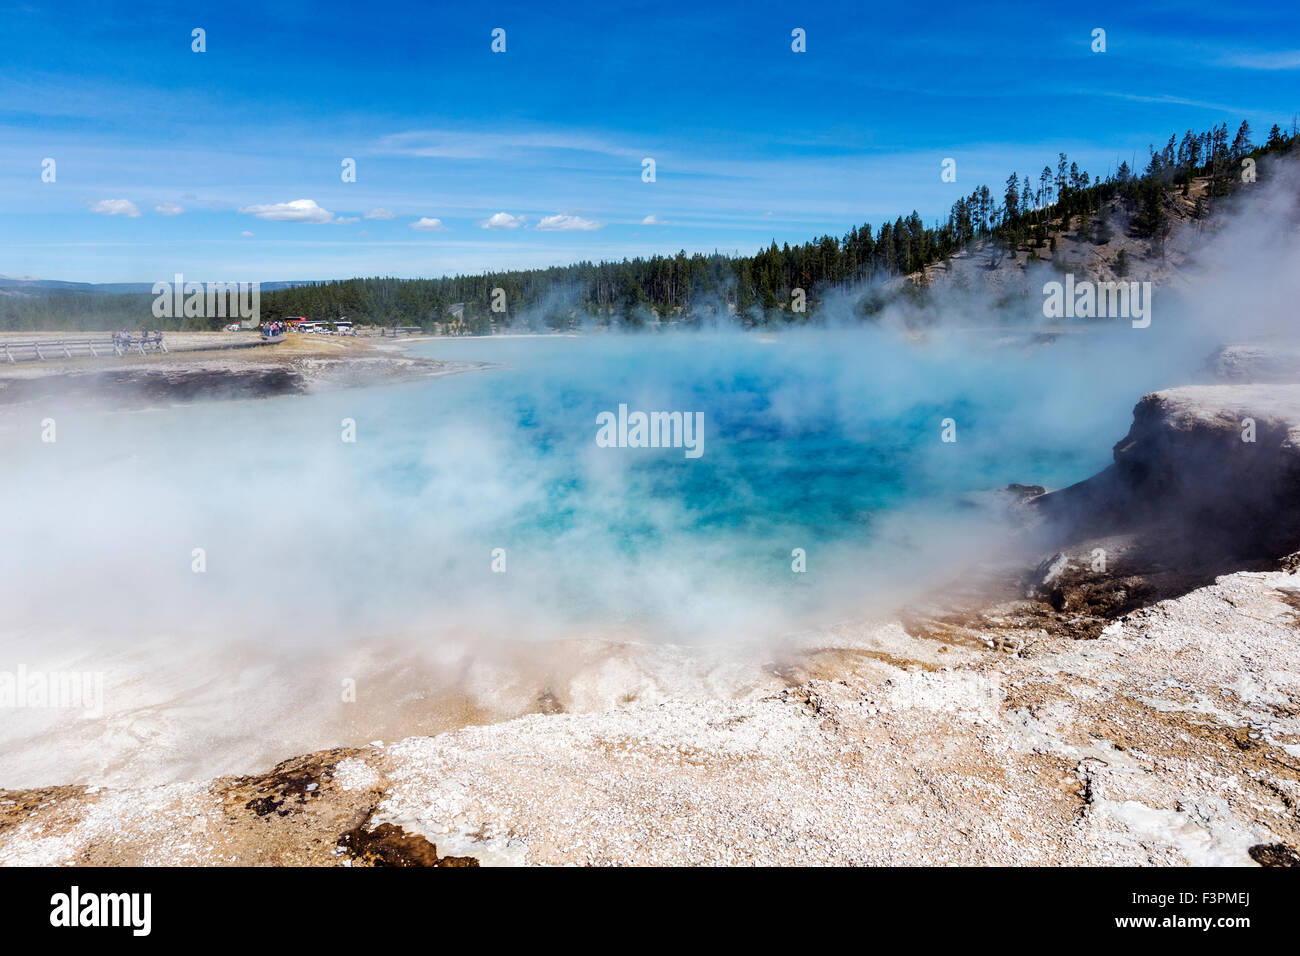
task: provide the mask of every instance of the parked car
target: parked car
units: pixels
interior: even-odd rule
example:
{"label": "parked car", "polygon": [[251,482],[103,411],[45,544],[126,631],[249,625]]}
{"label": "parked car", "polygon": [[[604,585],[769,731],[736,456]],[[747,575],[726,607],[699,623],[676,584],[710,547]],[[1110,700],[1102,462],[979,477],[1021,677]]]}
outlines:
{"label": "parked car", "polygon": [[224,327],[223,331],[230,332],[236,332],[241,330],[241,325],[238,323],[234,323]]}

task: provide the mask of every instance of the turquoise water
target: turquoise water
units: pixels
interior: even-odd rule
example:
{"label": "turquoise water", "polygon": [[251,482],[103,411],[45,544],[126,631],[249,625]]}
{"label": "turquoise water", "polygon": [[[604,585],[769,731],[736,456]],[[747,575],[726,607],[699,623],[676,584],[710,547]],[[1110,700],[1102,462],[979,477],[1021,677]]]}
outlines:
{"label": "turquoise water", "polygon": [[[1015,482],[1061,486],[1104,468],[1141,392],[1166,384],[1171,370],[1129,341],[1077,337],[1042,349],[972,334],[914,345],[882,331],[739,334],[427,341],[411,347],[421,355],[494,364],[492,369],[401,384],[263,401],[200,405],[135,413],[61,411],[58,445],[16,447],[5,481],[50,509],[43,520],[17,520],[3,567],[36,616],[78,616],[70,595],[93,593],[99,606],[131,618],[202,621],[275,636],[447,629],[540,638],[579,633],[618,633],[679,639],[779,631],[862,607],[882,606],[937,578],[951,561],[976,557],[998,532],[969,494]],[[703,454],[688,460],[680,448],[601,448],[596,445],[597,415],[624,403],[632,410],[702,412]],[[149,603],[130,598],[142,580],[159,584]],[[207,569],[194,575],[190,553],[203,547]],[[942,421],[955,420],[957,441],[941,442]],[[356,442],[341,441],[344,418],[355,421]],[[793,549],[804,549],[807,571],[792,571]],[[504,549],[505,573],[493,571],[494,549]]]}

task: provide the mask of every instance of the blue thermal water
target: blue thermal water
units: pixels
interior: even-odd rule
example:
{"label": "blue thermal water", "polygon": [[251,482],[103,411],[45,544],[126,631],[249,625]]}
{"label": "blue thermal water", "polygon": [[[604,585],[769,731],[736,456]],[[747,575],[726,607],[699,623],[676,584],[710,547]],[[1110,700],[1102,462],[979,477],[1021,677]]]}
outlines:
{"label": "blue thermal water", "polygon": [[[257,633],[463,629],[539,637],[609,629],[682,637],[788,628],[832,606],[884,601],[931,575],[954,539],[974,548],[988,531],[970,493],[1021,482],[1060,486],[1104,468],[1141,392],[1167,383],[1149,355],[1102,340],[1057,343],[1046,349],[956,337],[917,346],[887,334],[857,331],[752,336],[742,334],[437,340],[412,347],[433,358],[494,363],[492,368],[445,377],[270,400],[207,404],[129,413],[63,414],[58,448],[13,457],[8,481],[62,502],[54,518],[15,527],[14,540],[28,539],[24,560],[11,569],[46,615],[70,610],[66,595],[97,584],[105,607],[129,605],[132,616],[148,611],[123,598],[139,580],[163,582],[156,611]],[[601,448],[596,443],[598,413],[629,410],[702,413],[702,454],[689,459],[682,448]],[[207,572],[192,574],[190,553],[205,548]],[[344,419],[355,422],[356,442],[342,441]],[[957,441],[942,442],[944,419],[952,419]],[[793,571],[794,549],[803,549],[807,571]],[[73,554],[48,547],[62,537],[73,543]]]}

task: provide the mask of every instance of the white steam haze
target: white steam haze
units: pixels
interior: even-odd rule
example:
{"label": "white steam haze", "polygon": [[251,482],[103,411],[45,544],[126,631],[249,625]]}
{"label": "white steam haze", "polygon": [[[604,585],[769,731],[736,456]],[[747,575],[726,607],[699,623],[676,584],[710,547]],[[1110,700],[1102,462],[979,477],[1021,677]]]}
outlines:
{"label": "white steam haze", "polygon": [[[97,401],[34,402],[0,409],[1,491],[5,505],[0,670],[104,672],[104,718],[39,708],[7,712],[0,730],[0,786],[157,782],[263,768],[294,753],[509,716],[530,709],[543,691],[578,709],[698,691],[743,693],[766,680],[761,664],[794,633],[813,645],[830,625],[887,615],[970,565],[997,559],[1011,541],[994,510],[971,505],[971,494],[1017,482],[1062,486],[1104,469],[1143,392],[1194,380],[1217,344],[1290,339],[1300,280],[1294,168],[1243,191],[1234,213],[1194,240],[1193,265],[1156,288],[1151,328],[1095,321],[1046,343],[1026,334],[1025,307],[1042,301],[1038,274],[1012,309],[997,294],[936,284],[928,316],[900,304],[864,325],[846,292],[830,300],[821,327],[745,333],[716,323],[706,332],[426,342],[418,350],[435,358],[491,360],[497,368],[424,381],[262,400],[125,411]],[[705,456],[693,462],[678,449],[598,449],[595,415],[623,404],[646,411],[703,412]],[[808,573],[790,572],[793,548],[806,549]],[[958,442],[940,442],[940,422],[956,419]],[[492,549],[506,549],[507,573],[492,573]],[[192,573],[192,549],[206,550],[206,573]],[[357,442],[340,441],[344,418],[356,420]],[[45,418],[55,419],[57,442],[39,440]],[[356,680],[356,703],[341,700],[347,679]]]}

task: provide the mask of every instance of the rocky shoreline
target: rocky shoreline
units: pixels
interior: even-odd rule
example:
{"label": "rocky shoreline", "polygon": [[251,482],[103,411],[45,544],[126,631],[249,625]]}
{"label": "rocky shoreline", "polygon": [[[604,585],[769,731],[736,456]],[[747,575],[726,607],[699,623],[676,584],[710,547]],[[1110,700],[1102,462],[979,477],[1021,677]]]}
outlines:
{"label": "rocky shoreline", "polygon": [[489,367],[486,363],[443,361],[406,354],[397,349],[381,348],[362,340],[336,341],[298,335],[292,341],[260,348],[205,348],[192,351],[106,359],[101,362],[79,360],[23,365],[0,369],[0,407],[48,400],[97,401],[128,408],[154,404],[262,398],[305,393],[316,389],[363,386],[438,376]]}
{"label": "rocky shoreline", "polygon": [[0,792],[0,864],[427,865],[557,864],[1300,865],[1300,458],[1300,385],[1255,385],[1234,361],[1234,384],[1174,388],[1142,397],[1110,469],[1055,493],[1017,485],[1026,538],[1042,559],[987,568],[980,579],[954,582],[896,619],[844,624],[819,644],[773,658],[769,682],[739,695],[629,702],[599,712],[570,712],[562,687],[517,720],[296,757],[266,773],[150,788],[103,790],[68,786]]}
{"label": "rocky shoreline", "polygon": [[880,627],[782,664],[783,689],[730,700],[634,703],[601,713],[567,713],[558,707],[507,722],[294,758],[263,774],[151,788],[112,790],[62,787],[0,793],[0,864],[250,865],[749,864],[1297,865],[1300,861],[1300,679],[1295,670],[1300,575],[1280,571],[1233,573],[1211,586],[1117,617],[1094,638],[1081,640],[1010,606],[987,608],[980,619]]}

